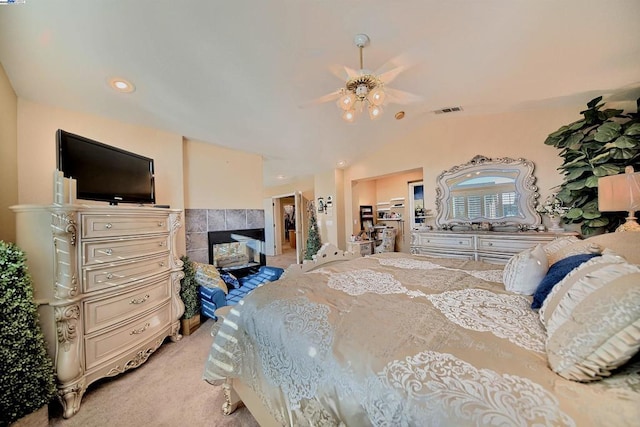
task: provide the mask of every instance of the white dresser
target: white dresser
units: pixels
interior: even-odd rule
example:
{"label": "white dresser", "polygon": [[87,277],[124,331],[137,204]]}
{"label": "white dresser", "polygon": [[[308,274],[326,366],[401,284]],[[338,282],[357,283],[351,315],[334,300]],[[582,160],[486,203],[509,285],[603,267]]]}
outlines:
{"label": "white dresser", "polygon": [[512,256],[524,250],[540,243],[544,244],[562,236],[578,235],[570,232],[562,233],[540,232],[507,232],[475,231],[464,232],[442,231],[412,231],[411,238],[411,253],[427,255],[437,257],[458,258],[481,261],[498,264],[506,264]]}
{"label": "white dresser", "polygon": [[40,320],[51,357],[55,364],[59,398],[63,406],[65,419],[73,416],[79,409],[82,397],[88,385],[100,378],[114,376],[141,365],[162,343],[168,335],[174,341],[179,340],[179,320],[185,310],[179,295],[182,264],[175,251],[175,236],[181,225],[182,210],[171,209],[105,206],[93,207],[75,205],[15,206],[17,226],[17,245],[25,252],[34,287],[34,296],[39,307]]}

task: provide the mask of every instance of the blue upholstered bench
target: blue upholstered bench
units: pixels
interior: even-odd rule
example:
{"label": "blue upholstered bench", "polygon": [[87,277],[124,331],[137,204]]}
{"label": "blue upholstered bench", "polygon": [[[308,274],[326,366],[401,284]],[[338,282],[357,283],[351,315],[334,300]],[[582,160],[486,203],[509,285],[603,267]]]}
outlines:
{"label": "blue upholstered bench", "polygon": [[209,288],[202,286],[199,287],[199,293],[201,300],[201,312],[203,315],[217,320],[214,314],[216,309],[226,305],[234,305],[256,288],[266,283],[278,280],[284,271],[282,268],[267,266],[261,266],[258,272],[238,279],[240,285],[238,288],[230,289],[228,294],[225,295],[224,291],[219,288]]}

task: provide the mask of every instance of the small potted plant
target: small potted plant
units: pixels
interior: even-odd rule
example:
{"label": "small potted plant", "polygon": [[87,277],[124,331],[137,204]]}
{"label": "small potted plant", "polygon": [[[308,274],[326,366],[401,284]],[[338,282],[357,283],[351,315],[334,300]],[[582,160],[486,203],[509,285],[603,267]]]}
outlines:
{"label": "small potted plant", "polygon": [[563,202],[558,198],[556,192],[547,197],[543,203],[536,206],[536,211],[540,213],[548,216],[551,224],[548,231],[565,231],[560,225],[562,219],[571,208],[564,206]]}
{"label": "small potted plant", "polygon": [[200,315],[200,300],[198,294],[198,285],[195,279],[195,267],[193,263],[186,255],[180,258],[183,262],[184,277],[181,280],[180,296],[184,304],[185,308],[181,321],[181,329],[183,335],[189,335],[199,328],[201,322]]}
{"label": "small potted plant", "polygon": [[47,353],[44,338],[39,323],[37,308],[34,301],[32,284],[27,269],[25,255],[15,244],[0,241],[0,313],[0,359],[3,367],[0,371],[0,427],[21,419],[25,425],[48,425],[48,415],[47,406],[55,392],[53,364]]}

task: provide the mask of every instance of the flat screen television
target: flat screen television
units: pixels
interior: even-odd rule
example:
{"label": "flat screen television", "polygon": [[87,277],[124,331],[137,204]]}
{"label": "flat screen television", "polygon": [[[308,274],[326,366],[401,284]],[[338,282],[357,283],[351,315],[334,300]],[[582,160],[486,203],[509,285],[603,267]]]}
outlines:
{"label": "flat screen television", "polygon": [[57,169],[63,172],[64,177],[76,179],[77,199],[105,201],[111,204],[126,203],[155,204],[154,165],[153,159],[130,152],[59,129],[56,134],[57,146]]}

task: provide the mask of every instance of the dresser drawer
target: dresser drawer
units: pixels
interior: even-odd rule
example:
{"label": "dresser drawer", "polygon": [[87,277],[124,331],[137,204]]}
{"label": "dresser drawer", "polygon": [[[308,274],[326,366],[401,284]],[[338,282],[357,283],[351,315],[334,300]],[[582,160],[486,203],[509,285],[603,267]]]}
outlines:
{"label": "dresser drawer", "polygon": [[418,234],[415,244],[418,246],[434,247],[443,248],[474,250],[474,236],[469,235],[440,235]]}
{"label": "dresser drawer", "polygon": [[138,315],[155,307],[169,300],[171,295],[171,282],[169,276],[150,285],[114,296],[100,298],[88,300],[84,303],[84,313],[85,333],[89,334],[105,327],[109,326]]}
{"label": "dresser drawer", "polygon": [[446,258],[452,258],[470,260],[474,260],[475,256],[473,252],[467,251],[453,251],[445,249],[428,248],[424,246],[419,246],[417,247],[411,247],[411,253],[417,255],[421,255],[433,257]]}
{"label": "dresser drawer", "polygon": [[165,233],[170,231],[168,215],[110,215],[98,214],[94,215],[88,214],[82,216],[82,238],[111,237],[133,235],[140,235],[160,233]]}
{"label": "dresser drawer", "polygon": [[85,336],[85,355],[86,371],[130,349],[139,343],[153,336],[161,331],[170,324],[170,304],[166,303],[147,315],[129,322],[121,326],[99,334]]}
{"label": "dresser drawer", "polygon": [[516,254],[524,250],[532,247],[540,243],[545,243],[551,240],[550,238],[541,236],[523,236],[522,238],[490,236],[482,236],[478,236],[478,251],[499,252],[511,254]]}
{"label": "dresser drawer", "polygon": [[82,243],[83,251],[83,265],[101,264],[153,255],[168,252],[169,248],[169,235],[151,237],[122,239],[109,241],[85,241]]}
{"label": "dresser drawer", "polygon": [[139,260],[134,260],[121,263],[103,264],[99,264],[83,268],[83,288],[84,292],[90,292],[102,289],[130,284],[143,279],[166,272],[170,272],[170,255],[168,253]]}

